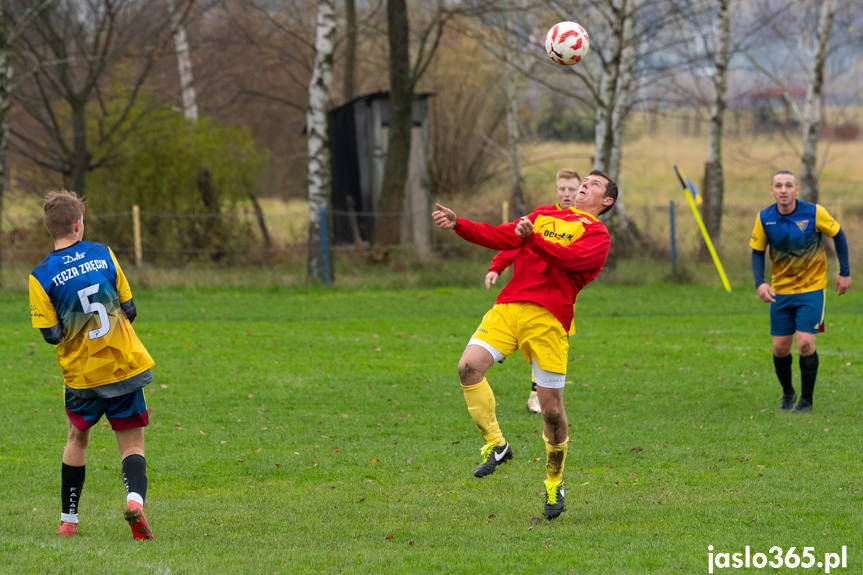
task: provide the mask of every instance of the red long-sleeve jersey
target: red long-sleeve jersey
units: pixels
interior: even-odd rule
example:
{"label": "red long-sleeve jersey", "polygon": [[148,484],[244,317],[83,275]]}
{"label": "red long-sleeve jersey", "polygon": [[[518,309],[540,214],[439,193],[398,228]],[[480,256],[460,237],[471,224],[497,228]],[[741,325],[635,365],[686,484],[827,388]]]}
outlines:
{"label": "red long-sleeve jersey", "polygon": [[467,241],[496,250],[519,250],[515,257],[513,276],[497,297],[496,303],[521,302],[532,302],[545,308],[557,318],[568,333],[573,317],[573,306],[580,290],[597,277],[607,258],[610,247],[610,237],[605,225],[592,215],[573,208],[561,209],[555,206],[541,206],[527,216],[534,223],[534,233],[523,240],[514,233],[517,221],[496,226],[457,218],[456,233]]}
{"label": "red long-sleeve jersey", "polygon": [[[496,254],[491,261],[488,271],[500,274],[508,267],[513,264],[520,248],[518,249],[501,251]],[[536,208],[537,210],[544,209],[561,209],[558,203],[555,205],[547,205]]]}

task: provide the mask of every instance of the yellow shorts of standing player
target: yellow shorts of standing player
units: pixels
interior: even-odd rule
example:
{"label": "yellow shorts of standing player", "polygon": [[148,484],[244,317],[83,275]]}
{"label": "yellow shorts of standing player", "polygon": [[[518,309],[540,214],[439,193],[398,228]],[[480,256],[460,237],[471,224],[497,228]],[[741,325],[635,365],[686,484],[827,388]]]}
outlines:
{"label": "yellow shorts of standing player", "polygon": [[548,372],[559,374],[566,374],[569,345],[568,335],[557,318],[544,308],[536,304],[524,302],[497,304],[485,314],[481,323],[471,338],[470,344],[480,345],[489,351],[497,362],[519,349],[528,363],[535,361],[539,368]]}

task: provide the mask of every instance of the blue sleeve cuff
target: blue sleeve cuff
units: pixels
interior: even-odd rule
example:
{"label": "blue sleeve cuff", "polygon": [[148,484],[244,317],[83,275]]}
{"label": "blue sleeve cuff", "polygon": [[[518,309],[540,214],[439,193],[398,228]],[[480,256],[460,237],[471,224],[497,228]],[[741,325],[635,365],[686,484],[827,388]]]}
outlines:
{"label": "blue sleeve cuff", "polygon": [[64,335],[61,324],[57,323],[49,328],[40,328],[41,333],[44,339],[48,344],[55,345],[59,344],[62,340]]}
{"label": "blue sleeve cuff", "polygon": [[751,259],[752,270],[756,288],[761,285],[764,281],[765,251],[761,251],[753,249]]}
{"label": "blue sleeve cuff", "polygon": [[850,276],[849,255],[848,245],[846,235],[841,228],[833,239],[840,268],[839,275],[842,276]]}

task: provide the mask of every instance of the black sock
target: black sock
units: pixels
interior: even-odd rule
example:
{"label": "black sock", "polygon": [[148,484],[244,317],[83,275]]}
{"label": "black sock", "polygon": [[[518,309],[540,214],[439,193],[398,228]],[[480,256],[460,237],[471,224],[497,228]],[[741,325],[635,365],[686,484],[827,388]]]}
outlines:
{"label": "black sock", "polygon": [[532,381],[531,383],[532,387],[532,391],[535,392],[537,391],[537,386],[535,381]]}
{"label": "black sock", "polygon": [[812,402],[814,389],[816,380],[819,362],[817,352],[813,352],[810,356],[800,356],[799,360],[799,364],[801,372],[801,388],[802,386],[801,398]]}
{"label": "black sock", "polygon": [[69,466],[63,462],[61,470],[61,497],[62,513],[66,514],[77,515],[78,511],[78,503],[85,479],[85,466]]}
{"label": "black sock", "polygon": [[788,356],[782,357],[773,356],[774,366],[776,374],[783,389],[784,394],[789,395],[794,394],[794,389],[792,385],[792,356],[789,354]]}
{"label": "black sock", "polygon": [[146,466],[146,461],[143,455],[134,454],[126,457],[122,462],[122,477],[127,493],[136,493],[140,495],[142,499],[146,498],[147,485]]}

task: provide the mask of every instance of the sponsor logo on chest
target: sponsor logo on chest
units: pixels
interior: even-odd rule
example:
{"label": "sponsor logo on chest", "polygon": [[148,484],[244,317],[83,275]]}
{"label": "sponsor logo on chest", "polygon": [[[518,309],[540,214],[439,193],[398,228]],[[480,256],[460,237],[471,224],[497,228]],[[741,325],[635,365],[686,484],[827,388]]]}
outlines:
{"label": "sponsor logo on chest", "polygon": [[565,220],[543,215],[540,215],[536,220],[534,226],[535,232],[539,234],[548,241],[566,246],[570,245],[584,234],[585,229],[585,225],[589,225],[592,221],[587,218],[580,218],[573,220]]}

